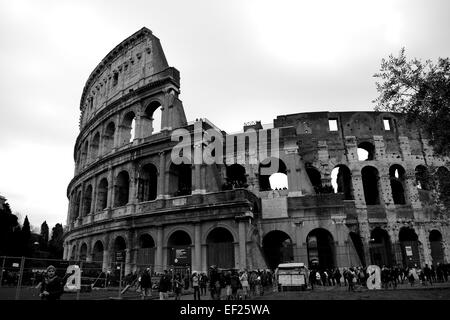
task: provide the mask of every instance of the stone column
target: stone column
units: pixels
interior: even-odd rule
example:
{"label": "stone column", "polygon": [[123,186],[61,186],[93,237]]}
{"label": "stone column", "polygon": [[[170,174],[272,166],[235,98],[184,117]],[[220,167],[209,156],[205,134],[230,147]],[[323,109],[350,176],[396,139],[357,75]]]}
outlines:
{"label": "stone column", "polygon": [[93,183],[92,191],[91,202],[90,214],[95,214],[96,210],[97,194],[98,190],[97,181],[97,176],[94,176]]}
{"label": "stone column", "polygon": [[125,271],[123,275],[125,276],[126,275],[131,271],[131,252],[132,252],[130,248],[126,248],[125,251],[125,265],[124,269]]}
{"label": "stone column", "polygon": [[161,199],[165,198],[166,195],[165,190],[165,177],[166,173],[165,166],[165,152],[163,151],[159,153],[160,158],[159,171],[157,189],[157,199]]}
{"label": "stone column", "polygon": [[163,228],[161,227],[157,227],[157,237],[156,250],[156,254],[155,271],[158,272],[162,272],[163,270]]}
{"label": "stone column", "polygon": [[84,193],[85,189],[84,187],[84,183],[85,182],[81,183],[81,187],[80,188],[81,192],[80,197],[80,203],[78,215],[78,219],[82,220],[82,216],[84,208]]}
{"label": "stone column", "polygon": [[200,271],[201,269],[201,227],[200,223],[196,223],[194,226],[194,262],[192,267],[194,272],[195,271]]}
{"label": "stone column", "polygon": [[423,256],[425,261],[421,261],[422,265],[424,268],[424,264],[428,264],[430,267],[432,264],[432,260],[431,253],[429,245],[429,239],[423,226],[418,226],[418,232],[419,230],[418,239],[422,245],[423,251]]}
{"label": "stone column", "polygon": [[240,269],[244,269],[247,267],[246,260],[246,255],[247,257],[246,250],[246,229],[247,219],[241,219],[238,221],[239,239],[239,265]]}
{"label": "stone column", "polygon": [[379,192],[380,204],[384,204],[386,208],[393,209],[395,209],[395,204],[394,206],[392,191],[390,183],[390,178],[388,173],[382,173],[380,172],[381,175],[379,181]]}
{"label": "stone column", "polygon": [[302,195],[300,184],[301,179],[300,174],[300,167],[299,165],[300,157],[298,154],[298,147],[294,147],[289,149],[285,149],[286,154],[287,166],[288,187],[289,193],[289,197],[297,197]]}
{"label": "stone column", "polygon": [[107,208],[111,209],[114,205],[114,186],[115,182],[114,179],[114,175],[112,167],[110,167],[108,173],[108,177],[107,204]]}

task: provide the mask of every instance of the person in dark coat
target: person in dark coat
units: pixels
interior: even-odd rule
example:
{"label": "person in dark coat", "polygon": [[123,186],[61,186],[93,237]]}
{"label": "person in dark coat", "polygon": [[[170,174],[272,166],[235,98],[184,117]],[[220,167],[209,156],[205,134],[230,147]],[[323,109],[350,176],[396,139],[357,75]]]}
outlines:
{"label": "person in dark coat", "polygon": [[141,276],[140,283],[142,295],[142,299],[145,299],[146,296],[148,296],[148,292],[150,289],[150,296],[151,294],[151,279],[150,270],[148,267],[143,273]]}
{"label": "person in dark coat", "polygon": [[62,279],[56,275],[56,268],[53,266],[49,266],[46,271],[46,275],[40,286],[40,296],[42,300],[59,300],[64,291],[63,287],[64,285]]}
{"label": "person in dark coat", "polygon": [[168,298],[168,291],[170,290],[170,286],[171,280],[167,270],[164,270],[164,274],[162,275],[160,279],[159,286],[160,300],[167,300]]}

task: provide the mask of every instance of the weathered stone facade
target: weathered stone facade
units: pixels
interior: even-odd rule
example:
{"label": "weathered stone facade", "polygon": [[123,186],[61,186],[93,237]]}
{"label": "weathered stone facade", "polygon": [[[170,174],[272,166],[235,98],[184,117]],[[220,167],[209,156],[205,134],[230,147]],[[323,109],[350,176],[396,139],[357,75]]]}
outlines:
{"label": "weathered stone facade", "polygon": [[[175,129],[183,128],[194,134],[199,127],[202,134],[215,126],[205,119],[187,122],[182,103],[178,98],[180,85],[178,70],[168,65],[159,41],[150,30],[143,28],[120,44],[107,55],[91,74],[85,86],[81,100],[80,132],[74,148],[75,176],[68,186],[69,210],[67,220],[68,230],[65,235],[64,258],[99,261],[106,270],[116,261],[124,260],[126,271],[135,270],[145,265],[152,265],[159,271],[170,265],[188,265],[192,270],[205,271],[210,264],[240,268],[271,268],[281,261],[315,262],[324,267],[343,267],[358,264],[398,264],[448,262],[450,233],[448,210],[440,201],[439,176],[448,176],[449,159],[435,156],[425,137],[400,114],[372,112],[328,112],[306,113],[279,116],[273,121],[280,138],[277,146],[273,140],[270,148],[278,152],[279,172],[287,175],[288,188],[281,190],[270,190],[269,178],[260,174],[260,164],[264,159],[258,154],[258,163],[239,165],[211,164],[174,165],[171,160],[171,152],[176,143],[170,137]],[[161,112],[161,131],[155,134],[153,121],[155,112]],[[359,160],[358,148],[367,150],[368,160]],[[244,148],[244,155],[251,153],[248,146],[237,141],[236,149]],[[233,149],[223,153],[239,159],[243,155]],[[243,130],[262,128],[259,122],[245,126]],[[332,173],[334,168],[340,168],[336,179]]]}

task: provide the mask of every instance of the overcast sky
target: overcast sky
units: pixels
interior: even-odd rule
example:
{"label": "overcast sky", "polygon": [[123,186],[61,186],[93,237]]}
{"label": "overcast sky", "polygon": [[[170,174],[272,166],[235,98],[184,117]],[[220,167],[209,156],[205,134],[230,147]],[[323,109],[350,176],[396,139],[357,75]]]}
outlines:
{"label": "overcast sky", "polygon": [[433,60],[450,56],[450,1],[393,1],[280,1],[245,0],[159,1],[41,1],[0,1],[0,194],[6,197],[14,212],[20,213],[22,220],[27,214],[32,225],[39,226],[45,219],[50,227],[59,222],[65,224],[68,205],[66,188],[74,173],[73,147],[78,134],[79,102],[84,84],[92,70],[113,47],[145,25],[160,39],[169,64],[181,72],[181,95],[188,121],[203,116],[227,132],[240,131],[244,122],[255,120],[270,124],[277,115],[316,111],[373,110],[372,100],[377,96],[373,74],[378,71],[381,59],[406,47],[407,56]]}

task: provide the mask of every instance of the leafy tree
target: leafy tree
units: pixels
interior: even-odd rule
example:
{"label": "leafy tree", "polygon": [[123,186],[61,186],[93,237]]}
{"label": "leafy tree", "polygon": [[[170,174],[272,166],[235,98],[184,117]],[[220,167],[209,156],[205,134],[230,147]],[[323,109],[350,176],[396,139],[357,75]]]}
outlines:
{"label": "leafy tree", "polygon": [[26,256],[30,256],[31,254],[32,249],[31,240],[31,230],[29,221],[27,216],[26,215],[21,231],[21,239],[22,251],[22,255]]}
{"label": "leafy tree", "polygon": [[40,249],[43,250],[47,250],[49,239],[49,228],[45,220],[41,225],[40,232]]}
{"label": "leafy tree", "polygon": [[51,238],[49,242],[49,249],[51,258],[58,259],[62,259],[63,257],[63,228],[61,224],[57,223],[52,229],[52,233]]}
{"label": "leafy tree", "polygon": [[430,139],[430,143],[438,155],[450,155],[450,125],[450,71],[450,58],[439,58],[436,64],[427,59],[424,63],[418,59],[407,60],[404,47],[396,58],[391,54],[388,59],[382,59],[380,71],[373,76],[379,79],[376,84],[379,95],[375,102],[377,111],[401,112],[407,115],[407,121],[416,123]]}
{"label": "leafy tree", "polygon": [[0,255],[6,255],[13,256],[20,255],[19,248],[20,230],[20,226],[18,222],[18,217],[11,212],[10,205],[6,202],[1,209],[0,207]]}

